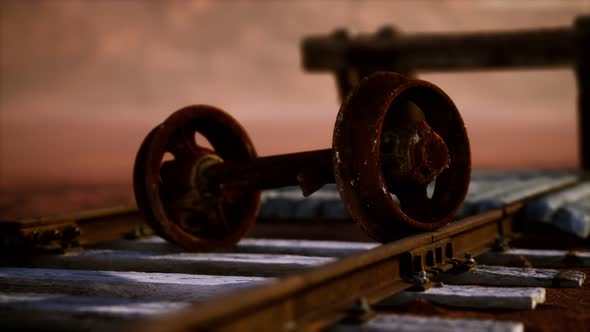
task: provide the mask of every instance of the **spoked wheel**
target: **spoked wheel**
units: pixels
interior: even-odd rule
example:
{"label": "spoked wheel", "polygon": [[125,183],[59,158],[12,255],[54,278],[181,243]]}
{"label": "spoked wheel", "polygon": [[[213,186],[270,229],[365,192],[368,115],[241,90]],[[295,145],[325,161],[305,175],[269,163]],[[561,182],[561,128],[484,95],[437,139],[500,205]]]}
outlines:
{"label": "spoked wheel", "polygon": [[[401,238],[416,230],[433,230],[445,225],[455,216],[465,197],[470,179],[471,163],[469,143],[465,127],[458,111],[448,96],[433,84],[418,80],[410,80],[400,74],[383,72],[374,74],[360,84],[349,96],[339,111],[333,137],[334,167],[336,183],[343,202],[352,219],[357,223],[373,238],[381,242],[386,242]],[[428,197],[427,186],[432,181],[436,181],[433,195]],[[392,195],[396,195],[401,204],[396,204]]]}
{"label": "spoked wheel", "polygon": [[[254,224],[260,201],[260,192],[234,188],[227,190],[205,175],[208,168],[217,164],[227,162],[238,163],[256,158],[256,153],[252,143],[246,132],[231,116],[216,108],[204,105],[186,107],[174,113],[161,124],[152,130],[144,140],[137,155],[134,167],[134,190],[138,206],[143,213],[146,221],[160,236],[189,250],[203,250],[228,247],[239,241]],[[204,142],[195,141],[195,133],[199,133],[208,140],[213,149],[204,147]]]}

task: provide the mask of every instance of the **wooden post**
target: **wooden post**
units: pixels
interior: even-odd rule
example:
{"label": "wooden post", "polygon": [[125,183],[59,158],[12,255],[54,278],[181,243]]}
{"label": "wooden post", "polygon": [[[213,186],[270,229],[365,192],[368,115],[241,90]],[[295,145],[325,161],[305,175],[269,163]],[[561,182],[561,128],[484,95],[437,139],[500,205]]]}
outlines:
{"label": "wooden post", "polygon": [[577,54],[575,71],[578,85],[578,100],[579,146],[581,168],[586,171],[590,170],[590,17],[586,16],[584,17],[579,17],[575,22],[576,40]]}

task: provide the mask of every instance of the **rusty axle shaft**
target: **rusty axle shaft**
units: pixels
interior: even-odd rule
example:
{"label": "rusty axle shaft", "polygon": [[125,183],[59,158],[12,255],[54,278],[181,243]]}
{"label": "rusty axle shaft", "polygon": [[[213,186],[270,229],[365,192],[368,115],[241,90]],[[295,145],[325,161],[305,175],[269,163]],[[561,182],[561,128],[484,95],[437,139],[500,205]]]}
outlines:
{"label": "rusty axle shaft", "polygon": [[204,176],[215,179],[226,188],[236,187],[263,190],[296,185],[300,186],[305,196],[310,195],[325,184],[335,182],[332,161],[333,149],[318,150],[262,157],[245,162],[227,163],[220,163],[205,172]]}
{"label": "rusty axle shaft", "polygon": [[[304,196],[308,196],[326,184],[335,182],[333,159],[334,149],[324,149],[311,151],[262,157],[243,162],[225,163],[217,163],[206,170],[202,176],[219,184],[226,190],[231,189],[248,189],[263,190],[296,185],[300,187]],[[419,122],[412,125],[399,126],[398,133],[390,133],[395,137],[385,136],[383,140],[389,149],[384,149],[380,155],[381,161],[386,169],[382,170],[387,183],[407,183],[424,185],[431,181],[449,166],[450,162],[449,150],[443,140],[424,122]],[[406,130],[400,129],[406,126]]]}

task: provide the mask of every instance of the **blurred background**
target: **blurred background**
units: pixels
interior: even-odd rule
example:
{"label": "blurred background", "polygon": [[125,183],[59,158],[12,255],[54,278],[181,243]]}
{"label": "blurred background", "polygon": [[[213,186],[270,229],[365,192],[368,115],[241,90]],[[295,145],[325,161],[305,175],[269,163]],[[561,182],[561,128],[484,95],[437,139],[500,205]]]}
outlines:
{"label": "blurred background", "polygon": [[[4,1],[0,5],[0,218],[46,214],[132,203],[131,174],[136,151],[147,133],[174,111],[189,104],[212,104],[227,111],[240,121],[250,134],[260,155],[283,153],[330,147],[333,127],[339,104],[334,77],[330,74],[306,74],[301,67],[300,44],[303,37],[313,34],[327,34],[341,26],[353,33],[372,33],[384,25],[394,25],[405,33],[498,30],[561,26],[571,26],[576,15],[590,12],[590,0],[572,1],[541,0],[531,1],[108,1]],[[470,136],[474,168],[553,168],[577,168],[576,84],[571,69],[430,74],[418,75],[440,86],[454,100],[462,114]]]}

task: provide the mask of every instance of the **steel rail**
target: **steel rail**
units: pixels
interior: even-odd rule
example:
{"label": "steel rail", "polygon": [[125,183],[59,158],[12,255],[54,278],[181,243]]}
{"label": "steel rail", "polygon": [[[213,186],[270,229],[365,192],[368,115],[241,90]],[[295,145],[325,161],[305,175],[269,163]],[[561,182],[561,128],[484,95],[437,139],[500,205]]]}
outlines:
{"label": "steel rail", "polygon": [[[129,205],[48,216],[10,220],[0,220],[0,255],[7,252],[14,253],[28,254],[38,252],[63,252],[77,250],[81,247],[119,238],[125,235],[138,236],[152,235],[153,231],[146,225],[137,207],[133,205]],[[337,226],[349,230],[344,234],[334,234],[335,239],[356,241],[368,240],[367,236],[363,234],[359,235],[350,234],[357,226],[352,223],[342,224],[349,219],[317,219],[301,228],[301,221],[294,219],[290,220],[286,219],[260,218],[258,227],[254,227],[249,236],[260,237],[277,237],[304,238],[310,236],[316,238]],[[510,205],[506,209],[520,209],[524,203],[548,192],[541,192],[530,196],[518,203]],[[554,188],[549,191],[556,191],[577,183],[573,182],[561,187]],[[292,227],[296,220],[299,226]],[[513,210],[507,213],[512,214]]]}
{"label": "steel rail", "polygon": [[[5,252],[18,252],[24,254],[47,252],[64,252],[77,250],[81,247],[105,241],[114,240],[123,236],[144,236],[153,234],[152,230],[145,223],[136,205],[130,205],[46,216],[9,220],[0,220],[0,255]],[[305,225],[303,234],[300,219],[291,219],[259,218],[257,225],[248,235],[252,237],[278,237],[287,235],[294,238],[304,238],[310,235],[317,238],[329,232],[336,224],[341,229],[347,229],[342,235],[336,234],[333,239],[359,241],[371,240],[364,233],[354,232],[359,228],[347,219],[317,219]]]}
{"label": "steel rail", "polygon": [[190,330],[223,331],[287,331],[302,330],[317,331],[332,323],[355,314],[354,307],[360,302],[374,304],[391,295],[413,286],[406,278],[416,271],[416,257],[420,257],[418,265],[428,268],[429,264],[425,260],[429,251],[433,252],[436,261],[460,258],[467,252],[477,255],[486,251],[494,242],[502,229],[502,236],[510,236],[512,214],[507,216],[502,208],[452,223],[436,231],[414,235],[340,260],[316,269],[286,277],[274,283],[246,289],[166,317],[136,326],[136,331],[186,331]]}
{"label": "steel rail", "polygon": [[[512,230],[512,219],[529,199],[574,185],[579,182],[574,180],[562,186],[530,196],[525,199],[482,214],[456,221],[433,232],[421,233],[342,259],[330,264],[280,279],[272,283],[239,291],[149,323],[139,323],[135,329],[143,331],[184,331],[188,329],[230,331],[248,330],[267,331],[304,329],[314,331],[346,317],[362,316],[365,312],[357,304],[374,304],[391,295],[413,286],[409,280],[420,271],[428,271],[455,263],[468,252],[476,256],[488,250],[500,238],[509,238],[518,236]],[[50,217],[34,218],[1,224],[0,234],[6,241],[6,230],[11,227],[16,229],[18,234],[38,234],[28,237],[34,245],[47,246],[40,235],[45,231],[50,234],[63,233],[56,238],[63,239],[64,228],[79,227],[80,242],[87,243],[115,238],[141,224],[136,207],[123,207]],[[19,254],[13,246],[2,253]],[[63,240],[54,240],[54,246]]]}
{"label": "steel rail", "polygon": [[203,304],[197,304],[188,309],[148,323],[138,323],[133,330],[150,332],[199,330],[214,331],[318,331],[344,318],[359,318],[366,314],[361,304],[373,304],[415,285],[408,278],[419,272],[461,260],[467,253],[476,256],[489,250],[500,241],[519,237],[513,230],[513,218],[523,207],[526,202],[539,196],[575,185],[577,180],[559,187],[532,195],[524,199],[494,210],[453,222],[435,231],[413,235],[308,271],[285,277],[273,283],[241,290]]}
{"label": "steel rail", "polygon": [[132,232],[144,230],[143,221],[136,206],[123,206],[86,211],[33,218],[29,218],[16,220],[0,221],[0,250],[5,251],[26,253],[36,252],[65,251],[75,249],[81,246],[115,239]]}

